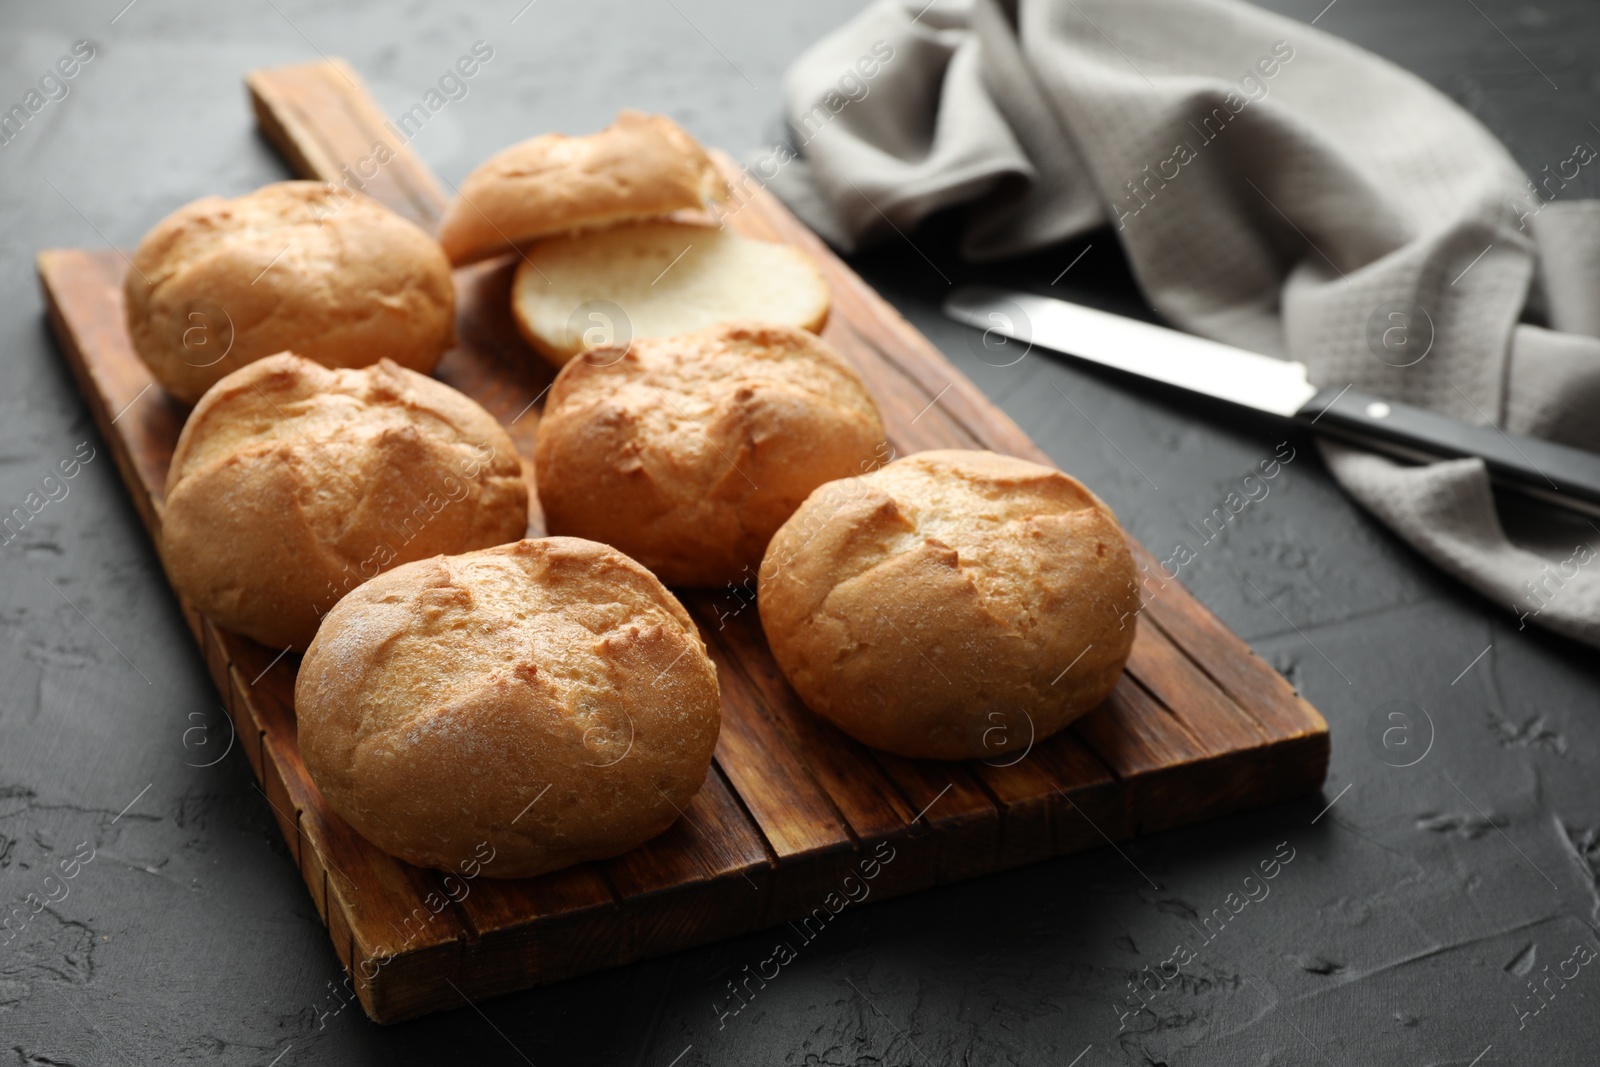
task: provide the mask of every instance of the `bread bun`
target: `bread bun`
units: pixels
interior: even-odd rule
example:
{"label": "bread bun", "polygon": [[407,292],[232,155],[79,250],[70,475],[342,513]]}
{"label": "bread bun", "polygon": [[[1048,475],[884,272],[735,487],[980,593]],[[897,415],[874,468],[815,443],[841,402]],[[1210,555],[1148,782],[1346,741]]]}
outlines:
{"label": "bread bun", "polygon": [[692,137],[665,116],[622,110],[614,124],[599,133],[578,137],[550,133],[513,145],[487,160],[467,176],[441,222],[440,240],[451,261],[459,265],[511,250],[512,246],[556,233],[699,208],[726,195],[726,187],[708,154]]}
{"label": "bread bun", "polygon": [[127,323],[136,351],[166,392],[190,405],[222,377],[259,358],[290,350],[327,367],[361,367],[386,357],[409,369],[430,373],[453,336],[455,295],[449,265],[437,243],[418,227],[364,196],[348,194],[326,183],[297,181],[271,184],[232,200],[212,196],[186,205],[158,223],[141,241],[125,279]]}
{"label": "bread bun", "polygon": [[679,602],[643,567],[610,547],[557,536],[405,564],[358,588],[331,611],[299,669],[295,697],[300,749],[309,772],[332,808],[376,846],[415,865],[454,870],[478,860],[489,877],[529,877],[579,862],[618,855],[667,829],[702,786],[721,725],[717,674],[693,623]]}
{"label": "bread bun", "polygon": [[889,456],[879,412],[858,373],[820,338],[795,327],[770,324],[728,323],[677,337],[636,341],[629,349],[599,349],[567,364],[553,382],[535,447],[536,483],[549,530],[611,543],[644,564],[670,585],[704,586],[755,576],[771,535],[818,484],[871,469]]}
{"label": "bread bun", "polygon": [[513,283],[513,310],[522,335],[535,350],[558,367],[586,349],[605,344],[625,347],[629,340],[668,337],[733,320],[775,322],[819,332],[826,321],[830,299],[826,281],[806,256],[790,246],[743,238],[729,230],[678,222],[659,221],[624,225],[540,242],[528,250]]}
{"label": "bread bun", "polygon": [[867,745],[910,757],[949,759],[997,757],[1045,738],[1098,705],[1114,688],[1132,647],[1139,603],[1131,552],[1111,511],[1078,481],[1054,469],[989,452],[952,450],[917,453],[860,477],[830,483],[817,489],[773,537],[759,575],[758,609],[772,652],[792,686],[809,707]]}
{"label": "bread bun", "polygon": [[472,400],[443,384],[384,360],[366,369],[330,370],[286,352],[251,363],[223,379],[200,399],[179,437],[167,479],[162,524],[162,553],[172,583],[196,608],[219,624],[273,647],[306,648],[323,616],[346,592],[390,566],[446,552],[456,553],[517,540],[526,531],[528,495],[513,443],[495,419]]}

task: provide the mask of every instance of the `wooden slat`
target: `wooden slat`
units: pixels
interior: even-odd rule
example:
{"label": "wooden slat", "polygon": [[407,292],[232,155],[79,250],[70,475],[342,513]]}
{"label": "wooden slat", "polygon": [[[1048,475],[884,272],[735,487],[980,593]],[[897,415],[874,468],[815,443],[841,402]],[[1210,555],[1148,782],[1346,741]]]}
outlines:
{"label": "wooden slat", "polygon": [[[870,854],[878,841],[891,840],[912,832],[924,836],[927,824],[912,825],[921,805],[915,805],[869,750],[805,708],[782,675],[764,640],[754,606],[736,614],[720,614],[715,638],[736,674],[723,678],[722,685],[750,692],[766,722],[766,744],[783,746],[807,770],[857,844],[856,853],[825,858],[802,869],[794,864],[781,868],[768,916],[772,921],[804,915],[865,855]],[[874,882],[873,894],[883,898],[937,884],[941,850],[937,846],[899,851],[895,863]],[[944,829],[955,832],[960,825],[946,821]]]}
{"label": "wooden slat", "polygon": [[1180,585],[1173,582],[1158,591],[1149,619],[1205,673],[1211,677],[1244,711],[1275,737],[1306,737],[1326,733],[1327,725],[1320,714],[1302,699],[1284,677],[1267,664]]}
{"label": "wooden slat", "polygon": [[[1108,841],[1121,840],[1134,835],[1129,809],[1130,788],[1112,774],[1072,730],[1068,730],[1042,747],[1036,754],[1037,763],[1054,781],[1050,821],[1053,852],[1058,855],[1104,846]],[[1094,714],[1105,714],[1104,706]]]}
{"label": "wooden slat", "polygon": [[1125,676],[1104,703],[1092,713],[1068,727],[1093,753],[1125,781],[1187,763],[1199,748],[1197,740],[1135,681]]}
{"label": "wooden slat", "polygon": [[761,836],[714,765],[703,787],[684,810],[682,817],[665,833],[614,859],[597,864],[619,896],[624,933],[620,962],[657,955],[697,939],[712,940],[755,930],[766,912],[771,885],[771,862]]}
{"label": "wooden slat", "polygon": [[884,752],[873,752],[873,756],[916,809],[907,831],[912,838],[927,839],[924,846],[935,849],[934,876],[936,882],[958,881],[998,869],[1001,820],[1001,809],[964,764],[956,762],[912,760]]}
{"label": "wooden slat", "polygon": [[473,936],[456,982],[473,999],[615,966],[625,950],[617,898],[594,864],[583,864],[536,879],[507,881],[481,877],[470,884],[460,907]]}
{"label": "wooden slat", "polygon": [[[727,622],[718,618],[718,595],[709,591],[692,591],[682,597],[708,641],[708,647],[717,669],[724,704],[722,729],[718,740],[717,761],[758,823],[774,855],[782,862],[817,853],[853,848],[854,841],[846,824],[801,758],[769,718],[760,692],[742,671],[728,649],[714,639]],[[753,618],[754,605],[746,605]]]}
{"label": "wooden slat", "polygon": [[224,705],[235,728],[235,743],[245,755],[258,781],[264,778],[263,730],[255,721],[249,705],[237,699],[237,694],[243,692],[247,683],[236,667],[230,667],[226,684],[219,684],[218,689],[224,696]]}
{"label": "wooden slat", "polygon": [[1207,751],[1183,723],[1133,679],[1125,677],[1104,705],[1069,728],[1100,760],[1115,768],[1124,785],[1125,808],[1120,812],[1128,836],[1147,834],[1237,810],[1263,788],[1263,779],[1270,777],[1269,747],[1263,746],[1241,752]]}
{"label": "wooden slat", "polygon": [[751,814],[776,858],[786,861],[838,849],[853,850],[854,840],[840,817],[833,810],[828,798],[800,765],[779,733],[761,713],[753,687],[738,673],[721,647],[714,645],[709,648],[718,665],[725,708],[739,710],[724,714],[715,760]]}
{"label": "wooden slat", "polygon": [[[804,708],[770,656],[753,603],[710,592],[683,594],[716,662],[723,690],[724,726],[708,782],[666,834],[620,857],[529,880],[453,880],[403,864],[372,847],[327,808],[299,757],[292,705],[296,660],[221,630],[182,605],[244,750],[368,1015],[386,1022],[605,967],[812,914],[868,856],[895,851],[871,886],[875,900],[1306,792],[1319,785],[1327,763],[1327,732],[1321,716],[1174,581],[1147,595],[1129,671],[1104,706],[1017,757],[961,764],[906,760],[868,750]],[[834,310],[825,334],[860,370],[883,410],[890,439],[903,453],[933,447],[980,447],[1049,462],[1018,428],[772,197],[758,190],[727,220],[741,234],[793,243],[818,263],[833,290]],[[148,531],[158,540],[165,472],[185,411],[156,388],[131,350],[122,320],[120,253],[59,250],[39,253],[38,268],[59,343]],[[311,64],[253,73],[249,86],[261,126],[301,176],[339,180],[384,137],[395,157],[366,181],[364,191],[429,228],[435,225],[446,200],[420,160],[396,140],[348,67]],[[510,429],[532,488],[531,451],[542,397],[553,372],[522,343],[509,314],[509,288],[518,258],[514,254],[457,272],[458,337],[436,375],[481,403]],[[544,532],[534,503],[528,532]]]}
{"label": "wooden slat", "polygon": [[1248,715],[1155,626],[1142,626],[1129,661],[1128,671],[1197,742],[1196,755],[1242,751],[1267,744],[1270,738],[1261,725]]}
{"label": "wooden slat", "polygon": [[716,632],[716,638],[761,697],[761,705],[773,726],[817,779],[857,838],[862,840],[888,835],[906,826],[916,813],[868,751],[807,710],[787,683],[766,645],[754,608],[725,621],[725,628]]}
{"label": "wooden slat", "polygon": [[1057,825],[1070,795],[1076,803],[1089,803],[1093,793],[1114,789],[1116,777],[1068,731],[1043,740],[1020,753],[1008,753],[971,764],[970,768],[997,802],[1002,815],[999,867],[1008,868],[1044,859],[1059,852],[1056,846]]}
{"label": "wooden slat", "polygon": [[[119,254],[71,249],[41,250],[36,260],[49,318],[84,397],[104,398],[90,407],[97,427],[127,485],[139,488],[131,494],[135,506],[153,537],[159,537],[161,501],[172,451],[187,413],[157,386],[143,363],[136,356],[126,329],[122,285],[126,264]],[[93,353],[96,359],[69,358],[81,353]],[[119,431],[113,423],[126,423]]]}

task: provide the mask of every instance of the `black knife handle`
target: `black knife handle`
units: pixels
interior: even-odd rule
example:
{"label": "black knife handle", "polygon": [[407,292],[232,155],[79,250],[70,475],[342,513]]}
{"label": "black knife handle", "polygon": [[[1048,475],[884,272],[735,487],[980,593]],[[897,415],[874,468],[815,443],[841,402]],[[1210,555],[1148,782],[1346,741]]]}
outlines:
{"label": "black knife handle", "polygon": [[1483,458],[1495,485],[1583,514],[1600,517],[1600,455],[1543,440],[1506,433],[1494,427],[1472,425],[1419,408],[1346,389],[1323,388],[1294,415],[1297,422],[1311,429],[1403,459],[1418,462],[1477,456]]}

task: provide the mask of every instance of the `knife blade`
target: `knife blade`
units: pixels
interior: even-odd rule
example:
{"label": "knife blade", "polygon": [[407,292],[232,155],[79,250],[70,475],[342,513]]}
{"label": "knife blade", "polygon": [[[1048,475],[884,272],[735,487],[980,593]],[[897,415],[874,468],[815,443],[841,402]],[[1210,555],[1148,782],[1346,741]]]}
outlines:
{"label": "knife blade", "polygon": [[1600,517],[1600,455],[1545,440],[1509,434],[1493,426],[1472,425],[1424,409],[1358,392],[1349,386],[1319,388],[1309,382],[1304,364],[1269,357],[1203,338],[1050,297],[986,286],[963,286],[948,296],[943,309],[950,318],[985,331],[986,346],[991,335],[1039,346],[1292,421],[1319,432],[1413,463],[1478,456],[1486,463],[1493,485],[1584,515]]}

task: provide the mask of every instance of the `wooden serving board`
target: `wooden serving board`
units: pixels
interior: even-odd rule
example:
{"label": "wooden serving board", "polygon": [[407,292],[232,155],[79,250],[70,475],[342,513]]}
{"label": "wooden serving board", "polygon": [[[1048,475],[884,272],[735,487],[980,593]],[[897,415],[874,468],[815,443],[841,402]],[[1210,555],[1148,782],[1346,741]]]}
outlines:
{"label": "wooden serving board", "polygon": [[[684,592],[719,670],[725,710],[714,763],[704,787],[671,830],[621,857],[526,880],[444,876],[397,861],[367,843],[327,808],[299,756],[292,698],[297,659],[217,628],[186,604],[183,608],[255,773],[368,1015],[390,1022],[805,917],[837,906],[866,863],[875,900],[1303,795],[1322,784],[1330,742],[1324,719],[1175,581],[1148,590],[1127,675],[1103,706],[1007,766],[908,760],[866,749],[806,710],[784,681],[765,643],[748,592]],[[1047,463],[1049,459],[916,331],[772,197],[749,181],[728,222],[746,236],[790,243],[812,257],[830,283],[835,306],[824,336],[859,367],[882,409],[892,443],[901,455],[928,448],[987,448]],[[186,411],[153,384],[125,332],[121,288],[126,262],[117,251],[49,250],[38,255],[39,273],[59,343],[152,538],[160,541],[165,475]],[[300,176],[339,181],[382,140],[394,154],[364,190],[431,231],[448,199],[439,184],[390,128],[348,66],[318,63],[256,72],[247,79],[259,124]],[[514,256],[458,271],[459,341],[438,366],[438,377],[476,399],[505,423],[524,456],[530,457],[540,398],[553,374],[521,341],[508,313]],[[1135,544],[1136,557],[1155,571],[1153,557]],[[535,512],[529,535],[544,532]]]}

